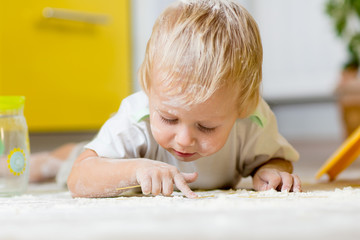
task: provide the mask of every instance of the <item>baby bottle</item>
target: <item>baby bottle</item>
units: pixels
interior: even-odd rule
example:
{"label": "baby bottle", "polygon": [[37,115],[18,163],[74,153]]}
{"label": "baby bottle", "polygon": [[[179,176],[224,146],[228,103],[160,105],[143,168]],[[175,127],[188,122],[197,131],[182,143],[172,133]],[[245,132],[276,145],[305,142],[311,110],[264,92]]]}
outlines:
{"label": "baby bottle", "polygon": [[22,96],[0,96],[0,196],[11,196],[20,194],[25,192],[29,181],[29,156],[30,156],[28,132],[27,124],[23,113],[25,98]]}

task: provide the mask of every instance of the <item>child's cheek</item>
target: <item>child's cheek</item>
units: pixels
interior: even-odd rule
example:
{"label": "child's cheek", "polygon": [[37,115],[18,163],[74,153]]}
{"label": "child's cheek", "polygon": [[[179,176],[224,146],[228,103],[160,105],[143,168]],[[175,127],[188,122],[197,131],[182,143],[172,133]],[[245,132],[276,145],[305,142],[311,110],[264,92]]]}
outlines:
{"label": "child's cheek", "polygon": [[154,136],[155,135],[159,135],[161,132],[159,128],[154,124],[149,125],[151,126],[151,130]]}
{"label": "child's cheek", "polygon": [[169,143],[169,139],[168,141],[166,134],[163,134],[167,132],[164,128],[164,126],[160,126],[157,124],[151,124],[151,131],[156,142],[164,148],[167,148],[166,143]]}
{"label": "child's cheek", "polygon": [[157,142],[161,141],[162,137],[161,136],[161,131],[157,126],[156,124],[151,124],[151,131],[153,135],[153,136]]}
{"label": "child's cheek", "polygon": [[150,117],[150,124],[151,132],[152,132],[154,136],[159,134],[160,132],[160,128],[158,126],[159,124],[155,115],[156,114],[151,114]]}
{"label": "child's cheek", "polygon": [[212,139],[203,140],[199,142],[200,151],[198,151],[202,154],[200,155],[207,156],[211,155],[215,153],[221,149],[223,145],[221,140],[219,141],[212,138]]}
{"label": "child's cheek", "polygon": [[200,149],[200,151],[199,151],[202,155],[207,156],[212,154],[214,150],[214,146],[213,146],[214,144],[209,141],[204,140],[199,143]]}

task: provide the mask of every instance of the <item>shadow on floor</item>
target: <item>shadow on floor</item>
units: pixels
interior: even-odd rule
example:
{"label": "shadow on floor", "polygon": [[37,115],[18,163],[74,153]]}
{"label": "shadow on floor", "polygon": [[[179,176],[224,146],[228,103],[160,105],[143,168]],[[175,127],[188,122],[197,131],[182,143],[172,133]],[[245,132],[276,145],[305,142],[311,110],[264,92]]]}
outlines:
{"label": "shadow on floor", "polygon": [[29,133],[31,153],[32,152],[33,153],[43,151],[50,151],[64,144],[73,142],[74,143],[85,141],[89,141],[95,136],[97,132],[63,132],[59,133]]}

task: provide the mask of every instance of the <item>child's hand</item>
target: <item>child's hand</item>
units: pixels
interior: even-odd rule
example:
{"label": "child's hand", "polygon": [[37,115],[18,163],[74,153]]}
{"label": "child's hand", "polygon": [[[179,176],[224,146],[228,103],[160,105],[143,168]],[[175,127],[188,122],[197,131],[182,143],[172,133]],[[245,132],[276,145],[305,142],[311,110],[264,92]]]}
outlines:
{"label": "child's hand", "polygon": [[198,175],[197,173],[183,173],[179,171],[176,167],[165,163],[149,160],[141,161],[141,166],[137,169],[136,173],[136,177],[137,181],[141,186],[143,194],[148,194],[159,195],[160,193],[166,196],[172,195],[173,191],[173,184],[175,184],[177,188],[189,198],[196,198],[197,196],[189,187],[187,184],[193,182],[197,179]]}
{"label": "child's hand", "polygon": [[[282,164],[286,164],[292,164],[283,160],[276,160],[264,165],[257,170],[253,177],[253,185],[255,190],[259,191],[263,191],[273,189],[280,191],[286,191],[301,192],[301,183],[300,179],[297,175],[289,173],[288,171],[284,171],[287,167]],[[292,166],[291,169],[292,171]]]}

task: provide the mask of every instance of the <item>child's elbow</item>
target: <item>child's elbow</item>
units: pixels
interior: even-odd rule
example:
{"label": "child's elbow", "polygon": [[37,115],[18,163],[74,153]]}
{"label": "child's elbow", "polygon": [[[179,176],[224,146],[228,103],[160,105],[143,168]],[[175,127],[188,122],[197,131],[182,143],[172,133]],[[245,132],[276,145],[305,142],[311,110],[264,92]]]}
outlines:
{"label": "child's elbow", "polygon": [[86,197],[85,188],[81,182],[81,180],[72,172],[69,176],[67,180],[67,183],[68,189],[70,193],[73,198],[82,197]]}
{"label": "child's elbow", "polygon": [[74,180],[72,176],[73,175],[69,175],[68,179],[67,180],[67,186],[70,193],[72,197],[78,197],[78,195],[76,191],[76,185]]}

